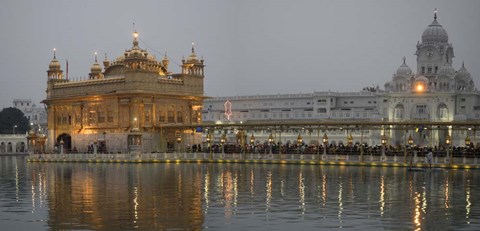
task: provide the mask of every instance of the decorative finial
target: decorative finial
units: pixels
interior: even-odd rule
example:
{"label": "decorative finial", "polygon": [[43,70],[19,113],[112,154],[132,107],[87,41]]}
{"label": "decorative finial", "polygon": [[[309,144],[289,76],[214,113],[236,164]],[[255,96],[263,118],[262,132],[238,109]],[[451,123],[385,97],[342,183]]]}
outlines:
{"label": "decorative finial", "polygon": [[167,52],[165,52],[164,55],[164,59],[168,59],[167,54]]}
{"label": "decorative finial", "polygon": [[464,63],[464,61],[462,61],[462,67],[465,68]]}
{"label": "decorative finial", "polygon": [[192,42],[192,53],[195,53],[194,48],[194,42]]}
{"label": "decorative finial", "polygon": [[97,63],[97,52],[94,52],[95,59],[95,63]]}
{"label": "decorative finial", "polygon": [[434,20],[437,20],[437,10],[435,7],[434,14]]}
{"label": "decorative finial", "polygon": [[403,60],[403,64],[406,64],[406,57],[404,55]]}
{"label": "decorative finial", "polygon": [[107,53],[103,54],[105,55],[105,60],[108,60],[107,55]]}
{"label": "decorative finial", "polygon": [[56,59],[56,48],[53,48],[53,51],[54,59]]}

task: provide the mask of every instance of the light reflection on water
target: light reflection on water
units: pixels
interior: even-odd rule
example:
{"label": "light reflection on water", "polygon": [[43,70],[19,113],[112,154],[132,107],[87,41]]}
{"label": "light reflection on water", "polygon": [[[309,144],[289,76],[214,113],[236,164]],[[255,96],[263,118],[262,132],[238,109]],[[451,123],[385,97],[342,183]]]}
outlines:
{"label": "light reflection on water", "polygon": [[10,157],[0,156],[0,222],[3,230],[79,229],[84,230],[226,230],[266,229],[277,230],[288,230],[301,226],[305,231],[322,228],[356,230],[375,229],[386,230],[478,230],[480,226],[480,197],[476,197],[480,192],[480,170],[448,170],[434,169],[423,172],[408,172],[403,168],[361,167],[298,165],[234,164],[158,164],[50,163],[25,163],[23,157]]}

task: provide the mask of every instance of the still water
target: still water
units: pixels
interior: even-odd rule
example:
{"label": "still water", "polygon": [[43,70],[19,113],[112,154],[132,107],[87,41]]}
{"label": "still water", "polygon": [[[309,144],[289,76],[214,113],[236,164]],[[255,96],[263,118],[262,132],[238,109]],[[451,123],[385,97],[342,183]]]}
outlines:
{"label": "still water", "polygon": [[238,164],[182,164],[144,163],[140,164],[124,163],[26,163],[24,157],[12,157],[0,156],[0,230],[206,230],[291,230],[298,228],[305,230],[331,229],[366,230],[480,230],[480,170],[450,170],[434,169],[421,172],[409,172],[404,168],[298,165]]}

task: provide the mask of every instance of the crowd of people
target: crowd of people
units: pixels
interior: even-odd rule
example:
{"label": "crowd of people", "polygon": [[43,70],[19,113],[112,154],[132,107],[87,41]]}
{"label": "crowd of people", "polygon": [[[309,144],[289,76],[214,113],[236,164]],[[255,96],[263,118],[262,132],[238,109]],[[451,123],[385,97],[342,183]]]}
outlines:
{"label": "crowd of people", "polygon": [[[243,153],[266,154],[276,154],[280,153],[285,154],[323,154],[324,150],[324,145],[308,144],[293,144],[289,143],[285,144],[274,143],[270,144],[267,142],[265,143],[258,143],[254,145],[246,145],[244,146],[236,144],[223,144],[223,153],[228,154]],[[334,144],[327,145],[326,153],[330,155],[361,155],[359,154],[378,156],[382,154],[383,149],[382,145],[376,145],[372,146],[365,144],[361,145],[357,143],[352,145]],[[438,157],[445,157],[447,152],[447,147],[445,146],[424,147],[412,146],[406,146],[407,152],[410,156],[415,151],[418,156],[426,156],[431,151],[433,156]],[[455,157],[476,157],[480,152],[480,148],[471,146],[454,146],[450,147],[449,154],[451,154]],[[216,143],[210,146],[194,145],[186,152],[205,152],[222,153],[222,144]],[[405,153],[405,146],[390,146],[388,144],[385,148],[385,155],[390,156],[403,156]]]}

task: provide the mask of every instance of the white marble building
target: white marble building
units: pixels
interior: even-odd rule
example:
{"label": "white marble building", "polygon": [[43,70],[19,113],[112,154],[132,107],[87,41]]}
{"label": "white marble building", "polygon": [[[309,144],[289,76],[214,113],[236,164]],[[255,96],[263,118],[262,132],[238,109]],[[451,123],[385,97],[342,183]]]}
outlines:
{"label": "white marble building", "polygon": [[38,106],[34,103],[33,103],[31,99],[14,99],[13,102],[13,106],[23,112],[25,116],[36,131],[39,132],[43,133],[45,130],[47,126],[47,116],[46,109],[42,106]]}
{"label": "white marble building", "polygon": [[[415,72],[408,66],[405,58],[392,77],[385,85],[383,89],[376,87],[366,88],[359,92],[316,92],[305,94],[289,94],[267,95],[220,97],[211,98],[204,100],[203,115],[204,122],[296,120],[371,120],[395,122],[422,121],[441,122],[464,121],[478,121],[480,117],[480,93],[475,87],[471,75],[463,63],[458,69],[454,68],[453,60],[454,56],[453,45],[448,42],[448,35],[446,31],[439,23],[435,12],[433,22],[425,29],[416,47],[417,67]],[[447,127],[434,130],[422,129],[408,132],[392,129],[386,132],[392,145],[403,144],[407,135],[413,137],[416,144],[424,146],[434,146],[444,143],[446,135],[452,135],[453,145],[464,145],[463,141],[467,135],[474,136],[475,129],[463,131],[453,130]],[[370,139],[369,144],[378,144],[378,131],[369,133]],[[330,136],[332,141],[344,141],[347,134],[340,134],[336,136]],[[283,139],[294,140],[296,133],[292,135]]]}

